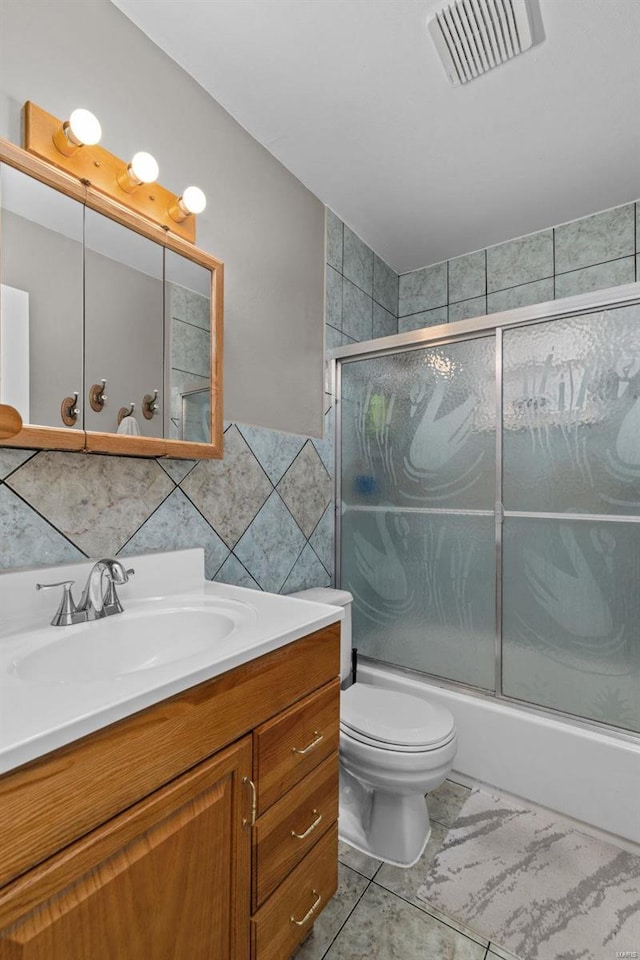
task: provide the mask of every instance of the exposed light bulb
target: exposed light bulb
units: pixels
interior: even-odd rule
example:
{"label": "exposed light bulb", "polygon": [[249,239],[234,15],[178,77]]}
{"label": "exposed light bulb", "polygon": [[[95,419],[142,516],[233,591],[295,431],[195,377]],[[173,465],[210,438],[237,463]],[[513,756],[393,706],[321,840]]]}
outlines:
{"label": "exposed light bulb", "polygon": [[96,116],[88,110],[82,108],[78,108],[71,113],[68,123],[67,135],[69,139],[77,145],[87,145],[91,146],[96,144],[100,141],[102,134],[102,130],[101,125]]}
{"label": "exposed light bulb", "polygon": [[206,196],[202,190],[196,186],[188,186],[184,191],[179,203],[187,213],[196,214],[202,213],[206,206]]}
{"label": "exposed light bulb", "polygon": [[183,194],[168,210],[169,215],[177,222],[183,222],[189,215],[202,213],[206,206],[206,197],[203,191],[199,187],[193,186],[189,186],[184,190]]}
{"label": "exposed light bulb", "polygon": [[65,121],[56,131],[53,136],[53,141],[59,152],[66,156],[72,156],[84,145],[92,146],[98,143],[101,138],[102,130],[100,123],[93,113],[83,108],[78,108],[71,113],[69,120]]}
{"label": "exposed light bulb", "polygon": [[159,175],[159,167],[157,162],[153,156],[147,152],[142,151],[136,153],[133,157],[129,166],[130,175],[137,180],[139,184],[146,183],[152,183],[156,181]]}
{"label": "exposed light bulb", "polygon": [[118,184],[125,192],[130,193],[134,192],[140,185],[152,183],[156,181],[159,175],[159,167],[157,162],[153,156],[146,152],[142,151],[136,153],[129,164],[118,174],[117,179]]}

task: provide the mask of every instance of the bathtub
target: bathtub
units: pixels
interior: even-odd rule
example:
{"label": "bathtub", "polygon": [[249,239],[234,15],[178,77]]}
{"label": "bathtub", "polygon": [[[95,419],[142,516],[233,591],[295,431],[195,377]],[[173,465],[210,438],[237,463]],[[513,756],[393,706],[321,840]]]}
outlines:
{"label": "bathtub", "polygon": [[358,681],[402,691],[446,706],[454,716],[458,733],[458,750],[453,770],[463,779],[494,786],[506,792],[559,812],[596,829],[628,842],[640,843],[640,740],[627,739],[536,711],[438,685],[433,681],[365,661],[358,664]]}

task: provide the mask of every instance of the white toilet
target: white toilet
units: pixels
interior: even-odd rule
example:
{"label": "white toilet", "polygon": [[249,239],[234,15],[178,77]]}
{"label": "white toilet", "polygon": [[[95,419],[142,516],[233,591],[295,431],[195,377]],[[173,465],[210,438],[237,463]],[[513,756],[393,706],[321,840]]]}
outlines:
{"label": "white toilet", "polygon": [[[431,831],[425,796],[444,780],[452,767],[457,745],[454,718],[447,709],[405,693],[357,682],[341,692],[340,752],[341,764],[339,830],[340,838],[362,852],[398,866],[409,867],[419,859],[428,841]],[[316,588],[292,594],[300,598],[344,607],[345,619],[342,624],[341,671],[343,686],[351,681],[351,613],[352,595],[345,591],[326,588]]]}

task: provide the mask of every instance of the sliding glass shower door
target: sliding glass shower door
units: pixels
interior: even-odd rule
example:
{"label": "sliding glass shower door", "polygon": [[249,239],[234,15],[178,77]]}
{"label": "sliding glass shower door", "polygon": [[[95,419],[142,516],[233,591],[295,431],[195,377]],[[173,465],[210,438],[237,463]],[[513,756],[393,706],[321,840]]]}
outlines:
{"label": "sliding glass shower door", "polygon": [[340,432],[341,442],[339,554],[340,584],[354,594],[354,640],[362,655],[513,699],[630,730],[640,730],[640,304],[561,318],[492,327],[491,316],[475,335],[344,359],[340,364]]}
{"label": "sliding glass shower door", "polygon": [[508,330],[503,334],[503,500],[504,504],[502,688],[505,695],[629,729],[640,730],[640,356],[640,307],[633,306]]}
{"label": "sliding glass shower door", "polygon": [[493,336],[394,353],[342,365],[341,577],[343,586],[354,594],[354,634],[362,654],[490,690],[494,688],[495,597],[495,339]]}

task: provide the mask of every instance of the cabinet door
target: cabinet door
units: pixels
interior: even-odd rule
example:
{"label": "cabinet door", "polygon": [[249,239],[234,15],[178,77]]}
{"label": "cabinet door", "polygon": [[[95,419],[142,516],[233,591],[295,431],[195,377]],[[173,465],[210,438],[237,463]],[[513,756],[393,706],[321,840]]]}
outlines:
{"label": "cabinet door", "polygon": [[243,778],[251,775],[251,740],[247,738],[199,765],[15,882],[1,898],[5,907],[22,905],[32,907],[0,933],[0,960],[227,960],[246,960],[249,954],[250,864],[250,828],[242,820],[248,814],[249,800]]}

